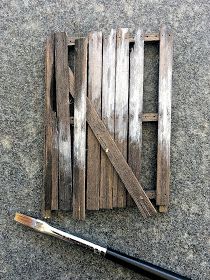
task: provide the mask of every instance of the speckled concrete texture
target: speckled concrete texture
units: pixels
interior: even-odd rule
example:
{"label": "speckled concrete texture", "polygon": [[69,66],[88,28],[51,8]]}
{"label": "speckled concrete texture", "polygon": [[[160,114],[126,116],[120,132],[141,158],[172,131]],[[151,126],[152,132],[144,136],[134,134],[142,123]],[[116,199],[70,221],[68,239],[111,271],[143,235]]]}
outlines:
{"label": "speckled concrete texture", "polygon": [[[157,32],[161,23],[169,24],[174,33],[173,97],[172,106],[171,180],[171,204],[168,214],[160,214],[148,220],[143,220],[137,209],[89,212],[85,222],[74,222],[69,214],[60,214],[52,219],[52,223],[68,231],[74,232],[103,245],[107,244],[124,252],[157,264],[192,278],[193,279],[209,280],[207,240],[207,230],[209,212],[207,197],[208,166],[207,161],[209,132],[207,124],[209,99],[208,82],[208,49],[207,36],[209,36],[208,22],[209,0],[199,0],[183,1],[149,0],[90,1],[84,0],[77,1],[57,0],[2,0],[0,4],[0,126],[1,130],[0,143],[0,279],[13,280],[37,279],[41,280],[90,279],[144,279],[140,275],[116,265],[80,248],[49,237],[38,234],[17,224],[13,220],[16,211],[40,217],[42,200],[43,130],[44,86],[44,43],[47,35],[52,31],[67,31],[69,35],[86,35],[89,31],[98,30],[108,31],[113,27],[129,27],[133,29],[143,25],[145,32]],[[147,93],[151,88],[146,88]]]}

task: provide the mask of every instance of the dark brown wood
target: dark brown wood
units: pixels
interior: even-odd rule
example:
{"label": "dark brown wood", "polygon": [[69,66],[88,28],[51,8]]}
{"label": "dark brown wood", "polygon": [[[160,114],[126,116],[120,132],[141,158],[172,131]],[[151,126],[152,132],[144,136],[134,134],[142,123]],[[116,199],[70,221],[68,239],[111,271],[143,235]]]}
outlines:
{"label": "dark brown wood", "polygon": [[[130,168],[121,152],[120,152],[113,139],[107,130],[103,122],[98,115],[94,107],[88,97],[86,99],[87,111],[86,113],[87,121],[99,142],[101,146],[106,153],[109,159],[120,177],[126,188],[135,202],[141,213],[145,217],[152,216],[150,215],[156,214],[156,211],[137,179]],[[74,84],[73,73],[69,68],[70,83],[69,84],[69,91],[74,98]]]}
{"label": "dark brown wood", "polygon": [[156,204],[161,206],[159,210],[166,213],[169,202],[169,195],[170,173],[170,146],[171,124],[171,100],[172,78],[172,63],[173,47],[172,49],[173,41],[172,34],[168,33],[166,26],[162,26],[160,30],[160,46],[159,79],[159,104],[158,111],[159,115],[158,122],[158,141],[157,164],[157,191]]}
{"label": "dark brown wood", "polygon": [[75,84],[74,107],[74,155],[73,188],[73,217],[80,220],[85,220],[85,178],[86,156],[86,108],[87,86],[87,39],[82,38],[75,40]]}
{"label": "dark brown wood", "polygon": [[58,122],[59,140],[58,138],[59,152],[58,158],[59,164],[59,209],[64,210],[70,210],[72,203],[72,178],[71,155],[71,146],[70,127],[70,123],[69,100],[68,81],[69,83],[68,68],[68,59],[67,38],[66,33],[60,32],[55,34],[55,65],[56,87],[56,98],[57,114]]}
{"label": "dark brown wood", "polygon": [[[99,116],[101,116],[101,99],[102,77],[102,32],[93,32],[89,34],[89,40],[88,71],[88,97],[92,102]],[[101,161],[100,150],[100,145],[97,140],[91,129],[88,126],[87,137],[87,175],[86,182],[87,180],[86,201],[86,208],[89,210],[99,210],[99,200],[100,180],[100,176],[101,170],[100,165]]]}
{"label": "dark brown wood", "polygon": [[[127,148],[128,126],[128,97],[129,75],[129,33],[127,28],[120,28],[117,33],[117,41],[116,64],[116,82],[115,105],[115,133],[114,138],[116,144],[126,160],[127,160]],[[113,207],[126,207],[126,189],[123,184],[120,178],[118,176],[117,185],[117,189],[113,188]]]}
{"label": "dark brown wood", "polygon": [[51,205],[51,209],[54,210],[58,210],[58,149],[59,151],[58,142],[58,134],[57,123],[56,112],[53,112],[52,119],[52,188]]}
{"label": "dark brown wood", "polygon": [[[53,35],[48,38],[46,43],[45,58],[45,121],[45,134],[44,165],[44,187],[45,193],[44,200],[45,206],[44,204],[45,211],[48,211],[48,216],[51,209],[51,203],[52,181],[52,109],[53,95],[55,94],[54,89],[54,37]],[[46,212],[44,215],[46,216]]]}
{"label": "dark brown wood", "polygon": [[[116,69],[115,71],[116,65],[115,61],[116,43],[116,32],[113,28],[110,33],[106,38],[104,35],[103,42],[103,62],[102,95],[102,119],[108,130],[111,136],[114,137],[114,113],[115,91],[115,75]],[[101,149],[101,170],[100,193],[100,208],[108,209],[112,209],[112,203],[113,189],[115,184],[114,180],[114,172],[113,167],[108,158],[105,152]]]}
{"label": "dark brown wood", "polygon": [[[129,164],[135,175],[140,182],[141,176],[141,165],[142,143],[142,128],[143,106],[143,85],[144,63],[144,35],[143,31],[139,29],[135,36],[135,43],[131,51],[130,56],[130,84],[129,107],[129,137],[128,156]],[[131,205],[134,203],[129,195],[127,197],[127,205]]]}

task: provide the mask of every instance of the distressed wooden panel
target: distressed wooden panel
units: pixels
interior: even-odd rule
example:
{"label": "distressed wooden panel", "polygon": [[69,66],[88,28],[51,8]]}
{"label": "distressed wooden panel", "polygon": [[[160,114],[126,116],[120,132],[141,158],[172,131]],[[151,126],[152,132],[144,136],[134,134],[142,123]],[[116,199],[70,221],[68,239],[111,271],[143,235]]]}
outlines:
{"label": "distressed wooden panel", "polygon": [[44,200],[45,204],[44,207],[47,211],[51,210],[51,203],[52,181],[52,117],[53,95],[55,95],[54,84],[54,37],[53,35],[48,38],[46,43],[45,58],[45,132],[44,167],[44,187],[45,195]]}
{"label": "distressed wooden panel", "polygon": [[[123,28],[118,30],[117,35],[117,41],[116,64],[116,82],[115,105],[115,142],[119,149],[122,153],[126,161],[127,159],[127,145],[128,123],[128,97],[129,75],[129,33],[127,28]],[[126,207],[126,190],[123,184],[118,177],[117,184],[117,189],[113,188],[113,207]]]}
{"label": "distressed wooden panel", "polygon": [[[116,38],[116,31],[112,29],[110,34],[107,37],[103,38],[103,67],[102,90],[102,119],[108,130],[114,138],[114,112],[115,90],[115,60]],[[102,149],[101,154],[101,172],[100,195],[100,208],[112,208],[112,191],[114,182],[113,181],[113,167],[110,162],[105,152]]]}
{"label": "distressed wooden panel", "polygon": [[71,149],[70,126],[70,122],[69,101],[68,80],[69,82],[68,69],[68,57],[67,40],[66,33],[60,32],[55,34],[55,66],[56,88],[56,101],[58,122],[59,140],[58,138],[59,152],[58,158],[59,162],[59,208],[62,210],[69,210],[71,205],[72,195],[72,179],[71,156]]}
{"label": "distressed wooden panel", "polygon": [[[129,164],[135,175],[140,182],[141,174],[141,165],[142,143],[142,128],[143,106],[143,85],[144,63],[144,34],[142,30],[138,30],[135,36],[135,43],[133,48],[130,54],[130,84],[129,107],[129,141],[128,154]],[[127,205],[133,205],[132,201],[130,196],[128,194],[127,201]]]}
{"label": "distressed wooden panel", "polygon": [[[136,178],[121,152],[119,150],[110,134],[107,129],[105,125],[98,115],[94,107],[88,97],[86,97],[87,112],[86,113],[87,121],[99,142],[101,146],[106,153],[109,159],[120,177],[122,181],[125,185],[132,198],[133,198],[137,206],[144,217],[150,216],[156,213],[156,211],[146,194],[143,190],[140,184]],[[70,68],[69,70],[69,90],[73,98],[75,93],[74,84],[74,76]],[[153,196],[153,191],[151,194],[149,190],[148,194]]]}
{"label": "distressed wooden panel", "polygon": [[106,153],[108,157],[119,176],[121,180],[124,184],[127,190],[130,194],[139,209],[144,217],[150,216],[156,213],[156,211],[149,199],[146,195],[137,179],[125,159],[123,155],[120,151],[115,142],[107,130],[106,127],[97,114],[90,100],[87,97],[87,120],[90,126],[98,140],[101,146]]}
{"label": "distressed wooden panel", "polygon": [[[99,116],[101,116],[101,99],[102,77],[102,32],[94,32],[89,34],[89,45],[88,68],[88,97],[92,102]],[[100,162],[100,145],[98,141],[90,128],[88,126],[87,139],[87,179],[86,204],[87,209],[92,210],[99,210],[99,201],[100,179],[100,171],[101,173]]]}
{"label": "distressed wooden panel", "polygon": [[75,39],[75,85],[74,108],[74,160],[73,183],[73,217],[81,220],[85,219],[85,176],[86,154],[86,108],[87,86],[87,39]]}
{"label": "distressed wooden panel", "polygon": [[159,116],[158,123],[158,141],[157,164],[157,192],[156,203],[161,206],[159,210],[163,212],[167,211],[167,206],[169,202],[169,194],[170,172],[170,146],[171,124],[171,101],[172,79],[172,55],[173,50],[172,48],[173,40],[172,35],[167,30],[166,26],[162,26],[160,30],[160,51],[159,74],[159,95],[158,112]]}

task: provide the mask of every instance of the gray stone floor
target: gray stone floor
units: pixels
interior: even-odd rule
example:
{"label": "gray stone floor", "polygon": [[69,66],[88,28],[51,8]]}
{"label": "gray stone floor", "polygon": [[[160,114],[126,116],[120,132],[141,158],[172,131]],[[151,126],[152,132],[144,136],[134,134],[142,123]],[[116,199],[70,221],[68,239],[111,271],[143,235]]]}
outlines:
{"label": "gray stone floor", "polygon": [[43,147],[44,69],[44,43],[47,35],[52,31],[67,31],[69,35],[86,35],[89,31],[98,30],[108,31],[113,27],[129,27],[133,29],[143,25],[145,32],[157,32],[161,23],[169,24],[174,33],[173,99],[172,108],[171,187],[171,203],[169,213],[165,215],[160,215],[144,221],[136,209],[90,212],[85,222],[74,222],[69,214],[61,214],[51,220],[53,224],[98,242],[103,245],[107,244],[124,252],[165,267],[194,279],[209,280],[207,241],[208,208],[207,199],[207,187],[208,119],[209,94],[207,77],[208,67],[208,53],[207,36],[209,36],[208,20],[209,0],[173,1],[154,0],[130,1],[98,1],[12,0],[1,0],[0,7],[0,124],[1,131],[0,145],[0,279],[18,280],[29,279],[96,279],[144,279],[140,276],[77,247],[34,232],[17,224],[13,220],[16,211],[41,217]]}

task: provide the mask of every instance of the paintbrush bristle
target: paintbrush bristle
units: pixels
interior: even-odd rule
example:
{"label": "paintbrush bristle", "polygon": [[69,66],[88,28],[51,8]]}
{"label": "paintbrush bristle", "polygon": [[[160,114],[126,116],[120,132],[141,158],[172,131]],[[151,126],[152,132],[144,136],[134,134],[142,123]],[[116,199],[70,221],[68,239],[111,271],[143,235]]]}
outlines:
{"label": "paintbrush bristle", "polygon": [[33,228],[36,226],[36,219],[35,219],[31,217],[20,213],[16,213],[15,216],[14,220],[26,226]]}

